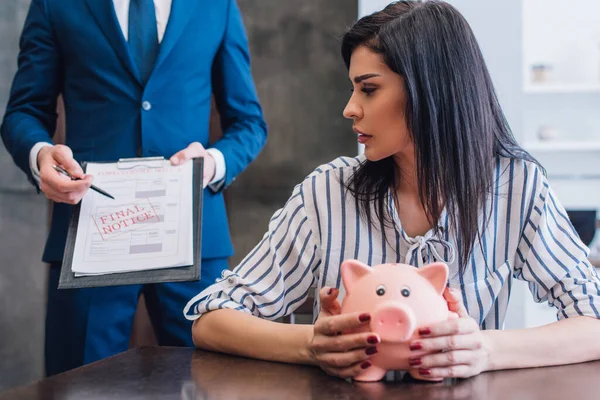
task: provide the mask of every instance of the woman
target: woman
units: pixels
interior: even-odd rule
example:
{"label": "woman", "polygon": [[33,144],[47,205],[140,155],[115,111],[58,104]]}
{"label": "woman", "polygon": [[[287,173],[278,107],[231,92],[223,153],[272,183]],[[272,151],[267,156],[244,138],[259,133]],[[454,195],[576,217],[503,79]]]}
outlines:
{"label": "woman", "polygon": [[[224,272],[223,279],[190,301],[184,312],[188,318],[194,319],[193,336],[197,347],[274,361],[315,364],[334,376],[352,377],[372,366],[369,360],[376,352],[380,338],[374,333],[337,334],[369,322],[370,314],[340,314],[340,263],[354,257],[370,265],[387,262],[408,263],[418,267],[433,261],[445,261],[451,270],[446,297],[450,309],[459,313],[460,319],[420,328],[420,338],[411,343],[411,349],[431,350],[434,354],[410,359],[414,375],[425,378],[468,377],[487,370],[532,367],[580,362],[600,358],[599,334],[600,279],[587,260],[588,250],[581,242],[545,179],[543,168],[515,142],[497,100],[482,54],[466,21],[452,6],[442,2],[398,2],[358,21],[343,38],[342,53],[354,90],[344,111],[365,149],[364,157],[338,159],[313,171],[295,190],[285,206],[272,217],[266,236],[233,272]],[[502,332],[513,277],[528,281],[534,298],[556,307],[559,321],[543,327]],[[319,288],[315,325],[289,325],[268,321],[292,313],[306,298],[310,287]]]}

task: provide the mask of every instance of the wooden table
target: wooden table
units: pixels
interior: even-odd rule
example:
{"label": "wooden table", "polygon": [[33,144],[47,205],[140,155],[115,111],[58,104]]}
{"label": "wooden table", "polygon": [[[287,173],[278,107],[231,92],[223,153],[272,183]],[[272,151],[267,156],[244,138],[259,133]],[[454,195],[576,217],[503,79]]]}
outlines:
{"label": "wooden table", "polygon": [[600,362],[596,362],[558,367],[484,373],[474,378],[463,380],[447,380],[442,383],[425,383],[415,382],[405,375],[400,379],[374,383],[353,383],[328,376],[318,368],[265,362],[182,348],[147,347],[132,350],[99,362],[22,387],[0,394],[0,400],[19,399],[142,399],[148,398],[197,400],[240,399],[292,400],[299,399],[426,399],[547,400],[562,399],[575,400],[600,399]]}

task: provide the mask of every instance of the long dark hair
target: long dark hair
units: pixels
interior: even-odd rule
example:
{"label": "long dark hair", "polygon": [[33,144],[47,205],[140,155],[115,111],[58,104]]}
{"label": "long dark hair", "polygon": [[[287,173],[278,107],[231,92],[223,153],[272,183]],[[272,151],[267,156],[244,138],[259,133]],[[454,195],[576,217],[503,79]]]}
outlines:
{"label": "long dark hair", "polygon": [[[460,246],[459,263],[463,272],[477,238],[480,242],[479,217],[483,208],[483,226],[487,225],[489,215],[485,205],[492,188],[495,158],[500,156],[527,160],[537,163],[516,141],[500,106],[479,46],[466,20],[453,6],[441,1],[399,1],[389,5],[383,10],[362,18],[343,36],[341,52],[345,63],[349,69],[351,55],[356,48],[362,45],[379,54],[390,69],[404,78],[408,102],[405,111],[408,128],[415,147],[416,164],[420,199],[430,223],[435,226],[443,210],[441,200],[447,208],[451,227],[464,245]],[[389,188],[397,188],[399,175],[392,156],[375,162],[365,161],[346,183],[347,188],[357,199],[370,224],[373,218],[370,205],[374,200],[376,216],[388,224],[393,222],[384,211]]]}

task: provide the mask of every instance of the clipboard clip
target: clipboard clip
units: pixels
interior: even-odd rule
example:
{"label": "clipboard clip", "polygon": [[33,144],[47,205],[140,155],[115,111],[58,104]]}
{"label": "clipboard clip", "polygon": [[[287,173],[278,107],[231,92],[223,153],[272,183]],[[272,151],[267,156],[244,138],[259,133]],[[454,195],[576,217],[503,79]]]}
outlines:
{"label": "clipboard clip", "polygon": [[164,166],[164,157],[160,156],[150,157],[128,158],[120,158],[117,163],[117,169],[122,170],[132,169],[137,167],[156,168],[160,168]]}

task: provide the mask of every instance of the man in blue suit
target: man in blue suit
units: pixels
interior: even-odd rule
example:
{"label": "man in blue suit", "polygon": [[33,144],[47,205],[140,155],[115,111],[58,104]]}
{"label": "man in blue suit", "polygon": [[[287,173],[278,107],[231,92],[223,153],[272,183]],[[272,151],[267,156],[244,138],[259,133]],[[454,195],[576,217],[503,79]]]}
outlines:
{"label": "man in blue suit", "polygon": [[[239,9],[234,0],[32,0],[20,42],[19,68],[14,80],[7,109],[1,129],[3,141],[17,164],[54,204],[51,227],[43,257],[44,262],[51,263],[46,324],[46,373],[52,375],[126,350],[139,296],[144,293],[159,345],[192,346],[191,324],[183,318],[182,310],[187,301],[219,277],[233,251],[229,234],[222,192],[259,153],[266,141],[266,127],[251,76],[247,39]],[[57,291],[57,285],[72,205],[78,203],[90,186],[92,178],[83,174],[78,161],[98,161],[140,156],[165,156],[175,165],[193,157],[204,157],[207,188],[204,193],[201,280],[196,282],[138,285]],[[56,126],[56,101],[59,94],[64,98],[66,122],[66,145],[53,145],[51,138]],[[211,93],[215,97],[224,136],[209,147],[209,122]],[[60,164],[81,181],[72,181],[53,170],[52,164]]]}

